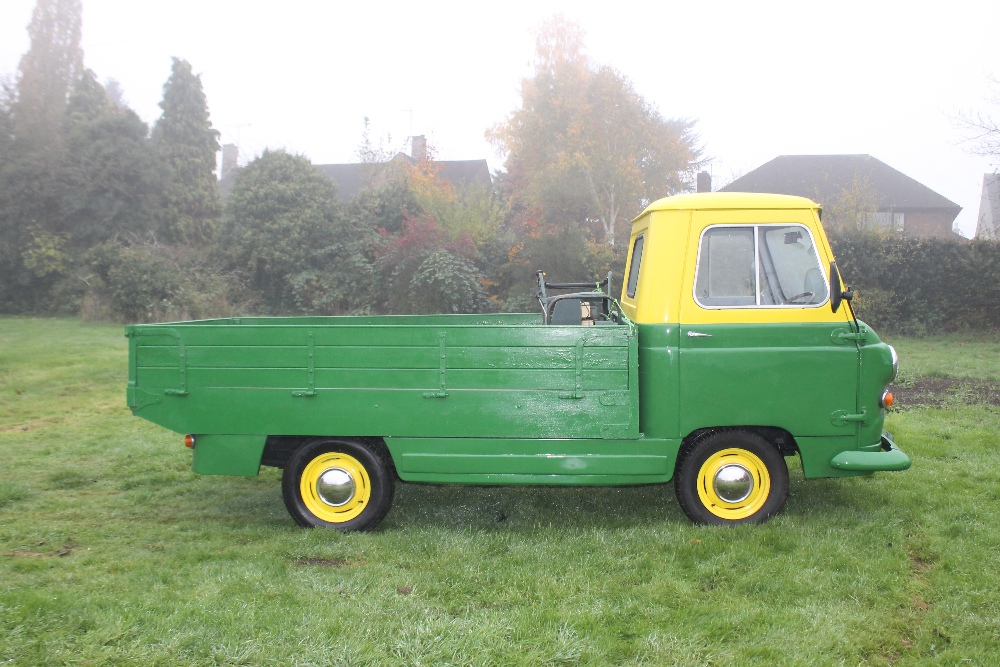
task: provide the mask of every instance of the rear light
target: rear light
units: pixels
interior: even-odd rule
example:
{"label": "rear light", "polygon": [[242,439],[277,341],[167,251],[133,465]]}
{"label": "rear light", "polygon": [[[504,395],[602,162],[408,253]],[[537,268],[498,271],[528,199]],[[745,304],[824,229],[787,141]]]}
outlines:
{"label": "rear light", "polygon": [[196,439],[194,435],[189,434],[184,436],[184,445],[188,448],[194,448],[196,443]]}
{"label": "rear light", "polygon": [[880,406],[883,408],[887,408],[891,407],[894,403],[894,397],[892,393],[887,390],[885,390],[882,395],[880,401]]}

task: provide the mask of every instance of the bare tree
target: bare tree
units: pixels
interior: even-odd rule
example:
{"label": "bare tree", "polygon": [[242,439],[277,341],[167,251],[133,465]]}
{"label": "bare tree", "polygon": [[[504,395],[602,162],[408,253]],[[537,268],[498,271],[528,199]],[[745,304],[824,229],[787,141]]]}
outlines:
{"label": "bare tree", "polygon": [[[976,112],[960,112],[955,120],[966,133],[966,141],[970,146],[969,151],[973,154],[1000,161],[1000,121],[994,115],[980,111]],[[996,78],[990,77],[991,93],[986,99],[991,106],[1000,107],[1000,81]],[[1000,167],[1000,163],[995,163],[994,167]]]}

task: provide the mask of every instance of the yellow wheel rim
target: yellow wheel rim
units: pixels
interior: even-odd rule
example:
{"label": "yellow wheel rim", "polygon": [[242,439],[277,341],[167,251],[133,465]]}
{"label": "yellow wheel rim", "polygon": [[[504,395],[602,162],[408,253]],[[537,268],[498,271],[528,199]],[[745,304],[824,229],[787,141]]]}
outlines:
{"label": "yellow wheel rim", "polygon": [[751,516],[763,506],[770,494],[770,476],[764,462],[754,454],[746,450],[737,448],[730,448],[719,451],[707,459],[698,472],[697,487],[699,497],[704,506],[713,514],[723,519],[735,521]]}
{"label": "yellow wheel rim", "polygon": [[307,464],[300,478],[300,493],[306,508],[319,519],[331,523],[341,523],[349,521],[358,516],[367,506],[371,496],[371,484],[369,476],[363,465],[356,459],[346,454],[338,452],[328,452],[319,455]]}

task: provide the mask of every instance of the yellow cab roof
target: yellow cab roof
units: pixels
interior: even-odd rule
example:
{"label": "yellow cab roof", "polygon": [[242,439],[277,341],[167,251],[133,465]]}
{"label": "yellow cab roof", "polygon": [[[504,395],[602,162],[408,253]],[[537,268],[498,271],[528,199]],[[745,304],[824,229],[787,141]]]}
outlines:
{"label": "yellow cab roof", "polygon": [[770,209],[787,209],[820,208],[819,204],[805,197],[778,194],[727,192],[713,192],[709,193],[686,193],[663,198],[652,202],[636,219],[654,211],[681,210]]}

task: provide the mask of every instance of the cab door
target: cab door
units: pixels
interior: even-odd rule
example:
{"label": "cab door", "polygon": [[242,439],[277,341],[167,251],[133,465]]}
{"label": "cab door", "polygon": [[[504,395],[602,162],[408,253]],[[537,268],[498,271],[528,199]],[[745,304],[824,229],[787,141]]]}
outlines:
{"label": "cab door", "polygon": [[830,285],[823,268],[829,265],[829,252],[810,211],[778,210],[770,211],[695,211],[688,262],[695,270],[688,272],[681,301],[680,357],[681,435],[703,428],[723,426],[767,426],[785,429],[797,438],[837,436],[838,444],[856,444],[859,360],[857,343],[839,335],[848,331],[846,308],[834,314],[830,305]]}

